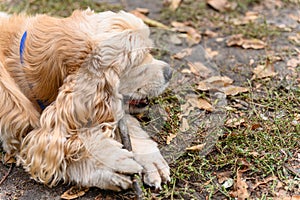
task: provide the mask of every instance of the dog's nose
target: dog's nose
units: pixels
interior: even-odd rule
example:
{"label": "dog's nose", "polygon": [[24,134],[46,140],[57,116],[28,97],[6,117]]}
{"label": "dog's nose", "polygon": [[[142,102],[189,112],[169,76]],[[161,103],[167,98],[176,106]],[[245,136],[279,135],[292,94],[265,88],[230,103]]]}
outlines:
{"label": "dog's nose", "polygon": [[163,72],[164,77],[166,81],[169,81],[171,79],[173,72],[173,70],[169,67],[164,67]]}

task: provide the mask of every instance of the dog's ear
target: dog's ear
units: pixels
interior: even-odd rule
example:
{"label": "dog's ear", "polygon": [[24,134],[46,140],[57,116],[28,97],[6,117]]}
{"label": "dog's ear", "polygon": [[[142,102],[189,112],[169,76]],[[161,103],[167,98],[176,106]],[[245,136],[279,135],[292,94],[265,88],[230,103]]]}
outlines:
{"label": "dog's ear", "polygon": [[93,51],[90,55],[87,60],[87,65],[94,74],[108,67],[113,68],[117,73],[121,73],[124,70],[130,66],[133,66],[137,63],[141,62],[144,57],[145,52],[149,51],[149,47],[152,47],[152,42],[149,38],[150,31],[148,27],[142,21],[142,20],[129,13],[121,11],[101,21],[101,32],[94,41],[93,47]]}
{"label": "dog's ear", "polygon": [[64,176],[66,167],[66,163],[64,159],[65,155],[64,154],[63,146],[65,139],[58,134],[52,131],[46,131],[43,129],[38,129],[30,132],[25,138],[22,143],[22,146],[18,162],[21,162],[25,170],[30,173],[32,178],[51,187],[56,185]]}

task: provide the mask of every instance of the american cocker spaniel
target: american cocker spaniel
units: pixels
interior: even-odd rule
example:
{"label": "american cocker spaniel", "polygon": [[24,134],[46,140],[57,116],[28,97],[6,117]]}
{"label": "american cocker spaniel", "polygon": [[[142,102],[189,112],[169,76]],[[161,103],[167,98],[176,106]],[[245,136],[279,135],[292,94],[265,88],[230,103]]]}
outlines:
{"label": "american cocker spaniel", "polygon": [[[0,136],[3,148],[6,153],[5,159],[15,156],[18,162],[29,172],[32,178],[52,187],[61,181],[74,183],[80,186],[93,187],[98,187],[103,189],[118,190],[130,188],[132,183],[129,175],[135,173],[142,173],[144,182],[150,186],[161,187],[161,183],[169,180],[170,171],[168,165],[160,153],[157,145],[140,126],[138,121],[127,113],[123,105],[124,99],[134,103],[143,102],[146,97],[159,95],[166,87],[172,75],[172,70],[168,64],[152,57],[149,50],[153,46],[149,36],[149,28],[138,18],[131,14],[122,11],[117,13],[111,12],[95,13],[89,9],[84,11],[74,11],[69,18],[57,18],[44,15],[29,16],[21,15],[15,15],[8,17],[0,15]],[[133,150],[130,152],[123,148],[116,131],[120,118],[125,118],[128,127]]]}

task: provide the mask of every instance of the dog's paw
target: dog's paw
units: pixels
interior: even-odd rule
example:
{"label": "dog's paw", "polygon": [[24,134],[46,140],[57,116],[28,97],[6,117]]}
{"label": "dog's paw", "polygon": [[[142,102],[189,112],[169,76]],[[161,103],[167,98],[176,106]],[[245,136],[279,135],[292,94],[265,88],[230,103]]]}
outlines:
{"label": "dog's paw", "polygon": [[161,184],[170,181],[170,169],[167,163],[162,156],[158,150],[157,151],[157,152],[145,154],[140,154],[136,153],[134,157],[135,157],[135,160],[143,166],[143,180],[147,185],[155,187],[157,189],[161,189]]}

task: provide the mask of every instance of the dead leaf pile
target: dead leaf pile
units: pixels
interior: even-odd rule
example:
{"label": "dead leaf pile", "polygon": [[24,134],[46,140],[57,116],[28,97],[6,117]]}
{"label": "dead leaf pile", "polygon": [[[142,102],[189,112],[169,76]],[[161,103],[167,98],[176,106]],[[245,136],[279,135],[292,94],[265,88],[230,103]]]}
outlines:
{"label": "dead leaf pile", "polygon": [[220,91],[226,94],[227,95],[233,96],[238,94],[241,93],[248,92],[249,90],[248,88],[244,87],[237,86],[231,85],[233,82],[233,80],[226,76],[213,76],[209,78],[202,81],[198,83],[198,85],[197,89],[202,91],[215,90]]}
{"label": "dead leaf pile", "polygon": [[186,23],[179,22],[175,21],[174,20],[171,24],[173,28],[174,29],[171,29],[175,31],[183,34],[180,34],[180,37],[185,38],[189,46],[192,46],[197,44],[200,43],[201,39],[201,34],[194,28],[190,26]]}
{"label": "dead leaf pile", "polygon": [[245,49],[262,49],[266,47],[266,43],[258,39],[252,38],[254,39],[247,39],[243,38],[242,34],[238,34],[230,37],[226,42],[227,46],[239,46]]}

